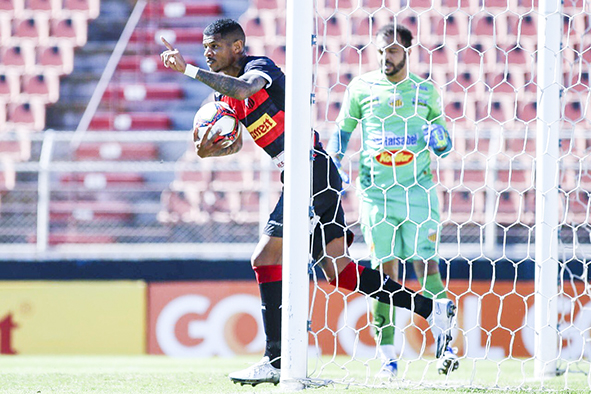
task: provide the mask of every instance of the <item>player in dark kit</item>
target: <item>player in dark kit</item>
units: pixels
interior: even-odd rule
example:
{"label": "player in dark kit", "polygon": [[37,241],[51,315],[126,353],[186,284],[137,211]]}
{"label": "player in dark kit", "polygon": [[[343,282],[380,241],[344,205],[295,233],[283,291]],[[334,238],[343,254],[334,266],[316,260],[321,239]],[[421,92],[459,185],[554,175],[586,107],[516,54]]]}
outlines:
{"label": "player in dark kit", "polygon": [[[235,111],[255,142],[268,153],[279,168],[283,169],[284,136],[285,75],[269,58],[246,55],[245,49],[245,34],[240,25],[231,19],[221,19],[210,24],[204,31],[203,44],[209,71],[187,64],[181,54],[162,38],[167,50],[160,54],[164,65],[206,84],[217,92],[216,99],[227,102]],[[348,258],[347,241],[351,241],[340,202],[341,179],[334,164],[322,147],[315,132],[313,171],[313,207],[316,225],[312,237],[312,256],[320,263],[329,282],[335,286],[369,295],[381,301],[411,310],[427,319],[436,340],[436,352],[438,358],[450,341],[456,306],[449,300],[431,300],[381,275],[378,271],[360,266]],[[251,261],[261,294],[263,321],[266,337],[265,355],[260,362],[246,369],[229,374],[230,379],[236,383],[255,385],[264,382],[277,384],[280,379],[282,271],[283,199],[282,194],[269,218]],[[202,158],[228,155],[238,152],[242,146],[242,136],[226,149],[209,137],[211,126],[201,140],[195,140],[196,153]],[[302,138],[308,138],[310,130],[302,130]]]}

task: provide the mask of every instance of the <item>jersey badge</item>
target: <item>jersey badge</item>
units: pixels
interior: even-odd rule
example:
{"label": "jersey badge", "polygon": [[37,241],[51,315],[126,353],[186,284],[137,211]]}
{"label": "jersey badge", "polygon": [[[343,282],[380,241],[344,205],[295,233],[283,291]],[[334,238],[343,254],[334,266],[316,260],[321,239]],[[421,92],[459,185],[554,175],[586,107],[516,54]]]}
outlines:
{"label": "jersey badge", "polygon": [[388,104],[391,108],[400,108],[403,106],[403,102],[402,97],[400,94],[397,93],[389,97]]}

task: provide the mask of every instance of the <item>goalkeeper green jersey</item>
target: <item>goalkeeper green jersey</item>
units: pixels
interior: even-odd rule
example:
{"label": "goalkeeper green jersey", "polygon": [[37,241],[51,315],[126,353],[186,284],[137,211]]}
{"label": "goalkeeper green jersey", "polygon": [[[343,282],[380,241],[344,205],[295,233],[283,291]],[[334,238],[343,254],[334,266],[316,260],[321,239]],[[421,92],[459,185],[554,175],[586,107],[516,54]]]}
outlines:
{"label": "goalkeeper green jersey", "polygon": [[[349,84],[337,122],[342,131],[352,133],[361,122],[362,146],[360,161],[359,181],[365,193],[369,187],[385,191],[396,184],[406,187],[418,184],[428,187],[432,184],[432,180],[430,151],[423,137],[422,125],[435,123],[446,126],[439,94],[433,84],[411,73],[408,78],[398,83],[391,83],[379,69],[354,78]],[[341,151],[346,151],[346,147],[341,147]]]}

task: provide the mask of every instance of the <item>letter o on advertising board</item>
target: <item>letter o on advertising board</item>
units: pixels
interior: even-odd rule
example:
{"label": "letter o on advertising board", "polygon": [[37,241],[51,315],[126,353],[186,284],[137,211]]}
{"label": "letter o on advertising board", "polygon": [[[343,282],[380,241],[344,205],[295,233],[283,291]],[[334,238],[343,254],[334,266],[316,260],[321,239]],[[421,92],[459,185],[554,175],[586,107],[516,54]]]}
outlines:
{"label": "letter o on advertising board", "polygon": [[180,342],[175,333],[176,324],[182,317],[188,314],[194,314],[203,315],[208,309],[211,303],[207,297],[201,295],[192,294],[180,296],[174,299],[163,308],[157,319],[155,332],[158,343],[163,352],[167,355],[179,357],[208,357],[216,355],[223,356],[231,356],[236,354],[234,337],[237,327],[228,325],[234,324],[236,316],[242,314],[250,315],[255,320],[257,324],[255,337],[244,348],[245,352],[257,352],[264,348],[265,340],[260,308],[260,300],[255,296],[244,294],[238,294],[227,297],[214,305],[206,319],[192,321],[188,326],[188,333],[191,338],[202,339],[202,343],[192,346],[187,346]]}

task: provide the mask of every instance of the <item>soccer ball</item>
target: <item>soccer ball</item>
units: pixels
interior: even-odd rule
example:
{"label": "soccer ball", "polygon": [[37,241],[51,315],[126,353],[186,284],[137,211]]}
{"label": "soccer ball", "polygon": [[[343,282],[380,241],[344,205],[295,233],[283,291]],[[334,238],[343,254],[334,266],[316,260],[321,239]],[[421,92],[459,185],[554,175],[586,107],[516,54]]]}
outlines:
{"label": "soccer ball", "polygon": [[194,118],[194,142],[201,141],[208,128],[213,125],[209,135],[211,137],[219,130],[220,132],[213,143],[221,143],[224,148],[230,146],[240,135],[242,128],[241,124],[236,113],[227,103],[219,101],[210,102],[202,106],[197,112]]}

